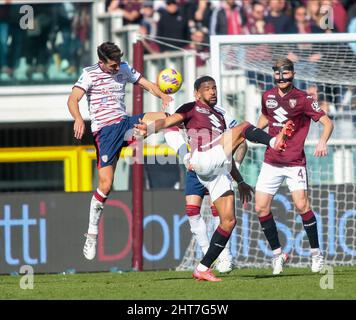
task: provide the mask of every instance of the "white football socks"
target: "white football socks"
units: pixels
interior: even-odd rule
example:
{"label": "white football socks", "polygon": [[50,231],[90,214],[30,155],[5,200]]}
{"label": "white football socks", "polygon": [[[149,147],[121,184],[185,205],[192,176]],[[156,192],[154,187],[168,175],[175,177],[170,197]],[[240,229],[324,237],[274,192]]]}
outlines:
{"label": "white football socks", "polygon": [[[91,200],[89,216],[89,223],[88,234],[93,234],[97,235],[98,233],[98,227],[100,218],[104,207],[104,203],[100,201],[93,195]],[[97,190],[96,190],[99,195],[105,199],[108,197],[102,193],[98,188]]]}
{"label": "white football socks", "polygon": [[202,249],[204,255],[205,255],[210,245],[209,240],[207,235],[207,231],[206,224],[204,220],[201,216],[202,215],[196,215],[192,216],[189,216],[189,222],[191,231],[201,249]]}

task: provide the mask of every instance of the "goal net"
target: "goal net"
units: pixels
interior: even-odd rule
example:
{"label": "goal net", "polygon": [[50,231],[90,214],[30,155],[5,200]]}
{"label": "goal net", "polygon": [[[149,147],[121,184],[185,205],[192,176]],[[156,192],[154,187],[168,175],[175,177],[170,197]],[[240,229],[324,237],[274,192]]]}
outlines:
{"label": "goal net", "polygon": [[[310,34],[306,35],[211,36],[211,58],[212,74],[217,83],[221,104],[231,112],[238,121],[246,120],[256,125],[260,113],[262,92],[273,87],[272,66],[277,58],[288,57],[295,62],[295,85],[319,100],[319,105],[333,120],[335,128],[329,144],[328,155],[322,158],[313,157],[313,153],[322,128],[318,123],[312,123],[307,140],[305,150],[307,158],[309,193],[312,210],[316,213],[319,235],[319,241],[328,265],[356,265],[356,137],[354,133],[356,122],[356,51],[356,34]],[[254,209],[254,199],[245,210],[236,196],[236,213],[237,223],[231,238],[231,249],[236,267],[270,267],[272,253],[264,236]],[[272,208],[283,250],[290,254],[290,266],[307,267],[310,263],[309,243],[304,230],[302,222],[293,205],[290,192],[283,183],[272,203]],[[249,143],[249,149],[240,169],[247,183],[255,186],[264,155],[265,147]],[[201,259],[202,254],[193,237],[177,270],[192,269]],[[210,236],[214,230],[209,205],[205,201],[201,211],[207,223]]]}

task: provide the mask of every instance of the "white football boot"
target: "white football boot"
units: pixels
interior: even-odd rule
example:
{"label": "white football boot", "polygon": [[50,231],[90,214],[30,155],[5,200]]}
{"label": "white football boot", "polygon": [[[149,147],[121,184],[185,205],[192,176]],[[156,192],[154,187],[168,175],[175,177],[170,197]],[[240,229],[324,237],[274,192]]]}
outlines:
{"label": "white football boot", "polygon": [[272,261],[273,275],[278,275],[283,272],[283,267],[287,262],[289,258],[288,254],[286,253],[282,253],[272,258]]}
{"label": "white football boot", "polygon": [[318,253],[313,255],[312,256],[312,263],[311,270],[313,273],[317,273],[321,271],[323,269],[324,265],[324,258],[321,252]]}
{"label": "white football boot", "polygon": [[86,239],[83,250],[83,253],[86,259],[91,260],[93,260],[96,254],[96,249],[97,239],[96,235],[95,237],[87,234],[85,234]]}
{"label": "white football boot", "polygon": [[233,263],[232,261],[233,259],[230,253],[228,248],[225,247],[219,256],[216,263],[215,268],[219,273],[228,273],[232,271],[233,267]]}

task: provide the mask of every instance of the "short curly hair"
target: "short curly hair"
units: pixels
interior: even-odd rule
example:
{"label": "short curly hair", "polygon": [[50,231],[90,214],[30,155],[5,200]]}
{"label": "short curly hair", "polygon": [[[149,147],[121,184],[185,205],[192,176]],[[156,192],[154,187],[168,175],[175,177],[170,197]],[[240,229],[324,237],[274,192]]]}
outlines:
{"label": "short curly hair", "polygon": [[203,76],[197,79],[196,80],[194,84],[194,87],[195,91],[198,91],[202,83],[211,81],[215,82],[214,78],[213,78],[209,76]]}
{"label": "short curly hair", "polygon": [[108,62],[108,60],[112,60],[117,62],[121,62],[121,59],[123,55],[123,53],[119,47],[112,42],[105,42],[98,46],[97,48],[97,52],[99,59],[105,62]]}

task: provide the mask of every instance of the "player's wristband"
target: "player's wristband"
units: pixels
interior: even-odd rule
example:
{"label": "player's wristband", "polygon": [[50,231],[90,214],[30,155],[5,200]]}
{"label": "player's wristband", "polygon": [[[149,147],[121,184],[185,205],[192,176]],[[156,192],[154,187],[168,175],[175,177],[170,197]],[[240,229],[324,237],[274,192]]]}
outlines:
{"label": "player's wristband", "polygon": [[244,181],[243,179],[242,181],[238,182],[237,181],[237,185],[239,185],[245,182]]}

